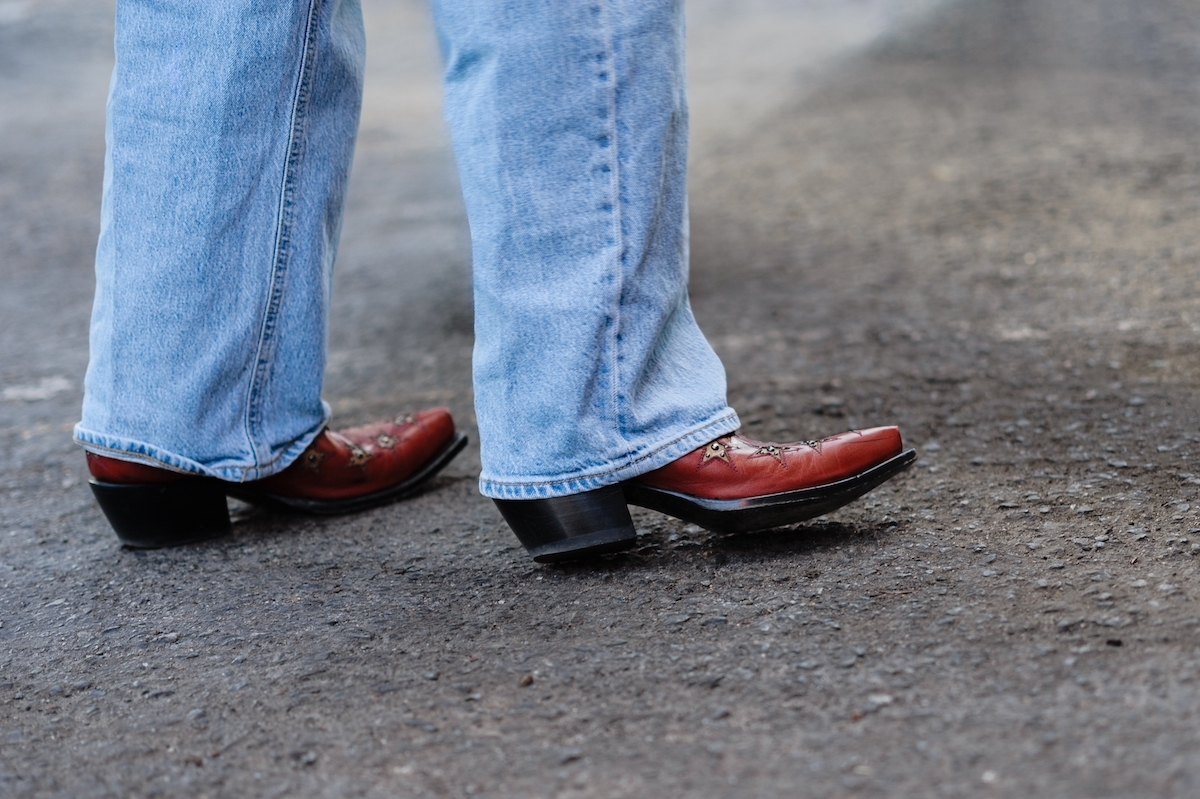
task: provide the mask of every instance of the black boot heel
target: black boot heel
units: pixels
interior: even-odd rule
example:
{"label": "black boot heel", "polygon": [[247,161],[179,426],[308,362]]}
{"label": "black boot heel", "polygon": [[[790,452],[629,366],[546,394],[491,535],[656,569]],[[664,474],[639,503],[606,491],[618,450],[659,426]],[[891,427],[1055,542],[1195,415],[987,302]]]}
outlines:
{"label": "black boot heel", "polygon": [[121,542],[127,546],[137,548],[163,548],[201,541],[229,534],[232,530],[224,490],[217,480],[188,479],[174,482],[129,484],[119,484],[90,481],[93,494]]}
{"label": "black boot heel", "polygon": [[535,561],[544,563],[574,560],[630,548],[636,543],[636,534],[621,486],[608,487],[563,497],[529,500],[494,500],[505,520]]}

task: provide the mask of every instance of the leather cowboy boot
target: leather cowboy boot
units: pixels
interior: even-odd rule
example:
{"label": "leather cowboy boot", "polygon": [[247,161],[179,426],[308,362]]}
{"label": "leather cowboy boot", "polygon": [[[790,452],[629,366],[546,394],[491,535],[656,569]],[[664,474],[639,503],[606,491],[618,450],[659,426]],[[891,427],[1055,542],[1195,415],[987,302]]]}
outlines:
{"label": "leather cowboy boot", "polygon": [[715,531],[746,532],[792,524],[820,516],[853,501],[910,466],[916,460],[915,450],[904,450],[898,427],[882,427],[844,433],[820,440],[786,444],[761,443],[735,433],[717,439],[663,467],[621,484],[566,497],[537,500],[496,500],[502,514],[536,561],[547,562],[567,560],[630,548],[637,539],[626,504],[650,508]]}
{"label": "leather cowboy boot", "polygon": [[323,430],[294,463],[275,475],[258,480],[237,483],[86,453],[93,493],[121,541],[130,547],[148,548],[172,546],[204,540],[229,533],[231,526],[225,498],[231,496],[253,504],[322,515],[348,513],[382,505],[409,495],[443,469],[467,443],[467,436],[457,433],[448,409],[435,408],[397,419],[339,431]]}

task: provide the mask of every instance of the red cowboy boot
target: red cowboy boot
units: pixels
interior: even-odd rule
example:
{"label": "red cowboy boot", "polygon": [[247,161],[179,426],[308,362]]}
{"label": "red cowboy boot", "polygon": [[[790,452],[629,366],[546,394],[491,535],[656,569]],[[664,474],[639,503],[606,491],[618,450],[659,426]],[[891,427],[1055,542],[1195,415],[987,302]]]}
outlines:
{"label": "red cowboy boot", "polygon": [[129,546],[144,548],[171,546],[204,540],[228,533],[231,528],[225,497],[229,495],[253,504],[317,514],[347,513],[386,504],[412,493],[446,466],[468,441],[465,435],[457,433],[448,409],[438,407],[398,419],[340,431],[322,431],[295,462],[277,474],[259,480],[235,483],[87,453],[92,490],[121,541]]}
{"label": "red cowboy boot", "polygon": [[788,444],[771,444],[744,438],[735,433],[716,440],[659,469],[638,477],[624,486],[629,503],[658,510],[709,529],[727,532],[746,532],[790,524],[820,516],[853,501],[912,464],[916,457],[915,450],[904,451],[898,427],[883,427],[843,433],[822,440]]}
{"label": "red cowboy boot", "polygon": [[536,561],[545,562],[568,560],[630,548],[637,537],[626,504],[654,509],[713,530],[725,532],[747,532],[791,524],[823,515],[856,499],[914,463],[915,450],[904,451],[898,428],[885,427],[840,434],[818,441],[789,444],[773,444],[754,441],[735,434],[722,437],[660,468],[625,483],[565,497],[535,500],[495,500],[502,514]]}

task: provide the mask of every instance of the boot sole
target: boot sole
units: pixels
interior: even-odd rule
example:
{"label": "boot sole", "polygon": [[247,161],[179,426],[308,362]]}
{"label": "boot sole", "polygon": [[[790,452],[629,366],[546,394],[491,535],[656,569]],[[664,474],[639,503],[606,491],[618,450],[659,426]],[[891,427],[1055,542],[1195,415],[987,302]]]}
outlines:
{"label": "boot sole", "polygon": [[627,503],[658,511],[716,532],[740,533],[764,530],[805,521],[826,514],[855,500],[911,466],[916,461],[916,451],[910,449],[854,477],[821,486],[776,494],[733,500],[706,499],[630,482],[622,485]]}
{"label": "boot sole", "polygon": [[355,512],[387,504],[412,494],[444,468],[468,443],[467,435],[459,433],[417,472],[402,482],[363,496],[338,500],[305,500],[245,489],[243,485],[209,478],[199,478],[167,483],[114,484],[91,479],[89,483],[94,496],[122,544],[131,548],[152,549],[177,546],[209,540],[231,534],[232,528],[226,498],[230,496],[260,506],[315,515],[333,515]]}

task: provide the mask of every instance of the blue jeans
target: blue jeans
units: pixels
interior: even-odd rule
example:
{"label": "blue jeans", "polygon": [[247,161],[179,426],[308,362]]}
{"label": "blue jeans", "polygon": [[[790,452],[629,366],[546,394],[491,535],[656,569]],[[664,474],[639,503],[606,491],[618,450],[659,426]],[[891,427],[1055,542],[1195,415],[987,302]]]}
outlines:
{"label": "blue jeans", "polygon": [[[182,4],[119,0],[90,362],[76,440],[94,452],[239,482],[264,477],[289,466],[328,422],[330,410],[321,397],[331,278],[360,104],[364,51],[361,15],[356,0],[212,0]],[[739,426],[725,399],[724,369],[696,325],[687,300],[686,137],[682,12],[679,0],[434,0],[446,68],[446,106],[471,228],[474,258],[476,333],[474,380],[482,459],[481,491],[496,499],[560,496],[612,484],[652,470]]]}

